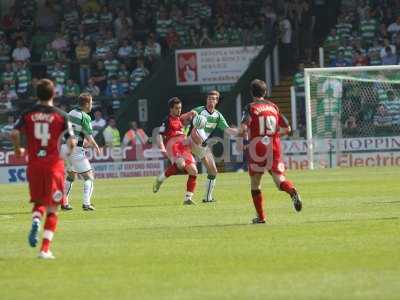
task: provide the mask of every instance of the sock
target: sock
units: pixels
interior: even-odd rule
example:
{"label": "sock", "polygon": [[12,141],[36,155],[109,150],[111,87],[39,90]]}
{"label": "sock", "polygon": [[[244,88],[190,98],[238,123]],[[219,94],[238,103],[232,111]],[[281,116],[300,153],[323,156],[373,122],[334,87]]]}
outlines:
{"label": "sock", "polygon": [[178,173],[178,169],[174,163],[167,168],[165,172],[158,177],[158,180],[162,182],[163,181],[167,178],[171,176],[176,175]]}
{"label": "sock", "polygon": [[195,191],[196,183],[196,178],[198,177],[190,175],[188,176],[187,185],[187,192],[189,192],[193,193]]}
{"label": "sock", "polygon": [[46,217],[46,220],[44,226],[43,239],[42,244],[41,251],[45,252],[49,252],[50,245],[54,235],[54,233],[56,229],[58,218],[56,214],[54,213],[48,213]]}
{"label": "sock", "polygon": [[93,181],[90,179],[88,179],[84,181],[83,198],[83,204],[86,205],[90,205],[91,203],[91,201],[90,201],[93,190]]}
{"label": "sock", "polygon": [[32,212],[32,221],[40,223],[41,219],[43,216],[45,211],[45,207],[40,205],[35,204],[33,207]]}
{"label": "sock", "polygon": [[262,193],[260,190],[251,190],[252,197],[253,199],[253,203],[255,207],[258,217],[261,220],[265,220],[264,205],[264,201]]}
{"label": "sock", "polygon": [[208,175],[207,178],[206,183],[206,187],[204,199],[208,201],[211,201],[213,198],[213,196],[212,196],[216,181],[216,176],[212,175]]}
{"label": "sock", "polygon": [[72,188],[73,182],[74,181],[69,181],[68,178],[65,182],[64,186],[66,198],[65,204],[66,206],[69,202],[69,196]]}
{"label": "sock", "polygon": [[280,185],[280,189],[283,191],[284,191],[290,195],[292,195],[293,194],[295,190],[294,186],[292,182],[288,180],[283,181]]}

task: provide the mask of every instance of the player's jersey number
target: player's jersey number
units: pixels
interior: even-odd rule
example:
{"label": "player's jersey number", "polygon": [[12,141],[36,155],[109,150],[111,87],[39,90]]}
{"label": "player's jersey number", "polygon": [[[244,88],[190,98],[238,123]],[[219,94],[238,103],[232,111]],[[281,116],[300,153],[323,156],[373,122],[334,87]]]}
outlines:
{"label": "player's jersey number", "polygon": [[259,119],[259,130],[260,130],[259,134],[263,136],[265,135],[270,136],[274,135],[277,129],[277,121],[275,116],[259,116],[258,121]]}
{"label": "player's jersey number", "polygon": [[48,146],[48,142],[50,138],[49,128],[49,124],[47,123],[35,122],[34,125],[34,137],[39,140],[41,141],[41,146],[44,147]]}

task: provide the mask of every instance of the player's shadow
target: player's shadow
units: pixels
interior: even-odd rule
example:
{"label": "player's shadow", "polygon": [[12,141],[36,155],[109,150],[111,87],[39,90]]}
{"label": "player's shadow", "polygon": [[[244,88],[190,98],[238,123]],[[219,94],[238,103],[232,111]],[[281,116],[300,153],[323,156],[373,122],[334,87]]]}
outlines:
{"label": "player's shadow", "polygon": [[307,221],[301,223],[307,224],[312,223],[343,223],[361,221],[369,221],[373,220],[378,221],[392,220],[396,220],[400,219],[400,217],[382,217],[380,218],[371,218],[353,219],[344,219],[326,220]]}

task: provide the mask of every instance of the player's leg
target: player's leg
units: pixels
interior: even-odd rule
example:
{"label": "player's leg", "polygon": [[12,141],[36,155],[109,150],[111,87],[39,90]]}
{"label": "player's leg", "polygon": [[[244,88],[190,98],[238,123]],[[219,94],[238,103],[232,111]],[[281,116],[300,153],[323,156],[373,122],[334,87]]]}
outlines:
{"label": "player's leg", "polygon": [[192,198],[196,187],[196,181],[198,172],[195,162],[190,162],[192,163],[187,163],[184,168],[188,175],[187,186],[184,200],[184,204],[187,205],[195,204],[195,203]]}
{"label": "player's leg", "polygon": [[64,210],[72,210],[72,207],[69,202],[69,196],[71,192],[73,183],[75,181],[76,177],[76,173],[70,170],[68,170],[67,173],[67,175],[64,186],[64,192],[66,196],[65,204],[61,206],[61,209]]}
{"label": "player's leg", "polygon": [[292,181],[288,180],[284,174],[284,172],[277,170],[271,170],[269,172],[273,179],[275,184],[279,190],[283,191],[290,195],[293,205],[294,209],[298,212],[302,210],[302,201],[300,196]]}
{"label": "player's leg", "polygon": [[45,211],[45,207],[42,205],[38,204],[34,202],[34,205],[32,211],[32,223],[30,232],[28,238],[29,245],[32,247],[36,247],[37,244],[39,239],[39,235],[41,220],[43,218]]}
{"label": "player's leg", "polygon": [[83,204],[82,206],[83,210],[88,211],[94,211],[95,209],[91,202],[91,197],[93,192],[94,186],[94,176],[92,171],[90,169],[90,171],[82,173],[81,176],[82,176],[84,181],[83,194]]}
{"label": "player's leg", "polygon": [[172,163],[166,170],[157,177],[153,185],[153,193],[157,193],[159,190],[163,182],[169,177],[177,174],[179,171],[175,163]]}
{"label": "player's leg", "polygon": [[211,152],[207,152],[207,154],[203,157],[202,162],[205,166],[207,170],[207,178],[205,186],[205,194],[203,198],[203,202],[214,202],[215,200],[213,197],[213,191],[215,187],[217,172],[217,170],[214,158]]}
{"label": "player's leg", "polygon": [[264,200],[263,195],[261,189],[261,181],[263,174],[261,173],[252,173],[251,175],[250,173],[251,189],[251,193],[253,201],[254,206],[257,213],[257,217],[252,220],[252,224],[265,223],[266,218],[266,215],[264,209]]}
{"label": "player's leg", "polygon": [[51,243],[57,226],[58,220],[57,211],[57,207],[56,205],[46,206],[46,220],[45,220],[43,236],[41,249],[39,254],[39,258],[46,259],[53,259],[55,258],[50,250]]}

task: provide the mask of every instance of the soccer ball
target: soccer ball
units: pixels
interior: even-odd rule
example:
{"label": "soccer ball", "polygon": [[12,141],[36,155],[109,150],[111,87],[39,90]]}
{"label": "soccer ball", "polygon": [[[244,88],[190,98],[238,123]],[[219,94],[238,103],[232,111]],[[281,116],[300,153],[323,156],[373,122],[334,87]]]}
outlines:
{"label": "soccer ball", "polygon": [[193,119],[193,126],[197,129],[201,129],[205,128],[207,122],[207,118],[204,116],[200,115],[196,115]]}

